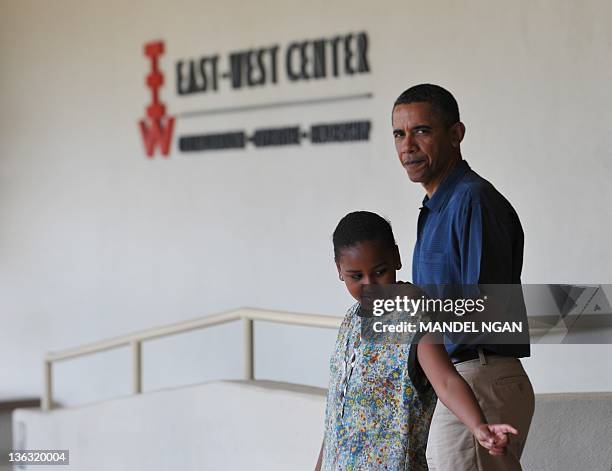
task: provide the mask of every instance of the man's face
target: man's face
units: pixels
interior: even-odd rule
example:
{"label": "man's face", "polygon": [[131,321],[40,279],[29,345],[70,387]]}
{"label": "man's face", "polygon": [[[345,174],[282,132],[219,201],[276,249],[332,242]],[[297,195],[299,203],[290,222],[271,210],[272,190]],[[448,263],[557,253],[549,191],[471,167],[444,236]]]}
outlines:
{"label": "man's face", "polygon": [[459,122],[449,126],[439,116],[429,103],[423,102],[397,105],[394,109],[392,115],[393,134],[396,148],[400,162],[406,170],[411,181],[422,183],[428,193],[433,192],[460,156],[459,146],[464,134],[463,124]]}

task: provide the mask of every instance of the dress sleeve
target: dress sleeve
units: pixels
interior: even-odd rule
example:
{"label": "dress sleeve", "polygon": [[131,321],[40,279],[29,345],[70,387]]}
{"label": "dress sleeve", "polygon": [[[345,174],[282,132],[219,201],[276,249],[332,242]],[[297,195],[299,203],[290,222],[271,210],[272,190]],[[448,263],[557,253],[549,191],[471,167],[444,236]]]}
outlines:
{"label": "dress sleeve", "polygon": [[414,338],[410,348],[408,362],[408,374],[412,383],[418,394],[425,394],[432,387],[419,362],[417,352],[418,343],[423,335],[420,335]]}

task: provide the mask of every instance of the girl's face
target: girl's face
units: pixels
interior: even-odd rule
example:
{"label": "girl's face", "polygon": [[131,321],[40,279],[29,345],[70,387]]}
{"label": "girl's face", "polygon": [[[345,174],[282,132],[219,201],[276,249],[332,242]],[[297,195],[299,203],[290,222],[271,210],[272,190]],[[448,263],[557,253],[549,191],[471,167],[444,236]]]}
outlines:
{"label": "girl's face", "polygon": [[361,301],[361,286],[372,284],[392,284],[396,282],[396,271],[401,268],[398,246],[389,247],[379,240],[359,242],[352,246],[341,249],[339,258],[336,262],[339,275],[344,282],[349,292],[357,301]]}

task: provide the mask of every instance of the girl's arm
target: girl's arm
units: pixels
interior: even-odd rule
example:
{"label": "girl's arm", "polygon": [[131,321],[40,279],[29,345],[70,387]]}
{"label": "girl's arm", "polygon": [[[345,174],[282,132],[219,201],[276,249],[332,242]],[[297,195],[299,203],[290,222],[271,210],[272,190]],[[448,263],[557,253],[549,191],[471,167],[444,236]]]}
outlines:
{"label": "girl's arm", "polygon": [[417,346],[418,361],[442,403],[456,415],[468,428],[482,446],[488,449],[490,454],[497,455],[503,454],[508,443],[507,432],[517,435],[518,431],[508,424],[487,424],[483,413],[470,387],[458,373],[449,358],[444,346],[438,343],[433,343],[433,337],[429,333]]}

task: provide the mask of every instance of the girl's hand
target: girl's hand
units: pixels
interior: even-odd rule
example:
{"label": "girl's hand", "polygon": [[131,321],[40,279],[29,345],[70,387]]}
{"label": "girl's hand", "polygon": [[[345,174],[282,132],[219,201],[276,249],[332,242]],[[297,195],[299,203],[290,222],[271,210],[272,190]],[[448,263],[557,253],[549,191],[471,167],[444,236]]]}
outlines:
{"label": "girl's hand", "polygon": [[507,424],[480,424],[471,431],[480,444],[480,445],[489,450],[490,455],[499,456],[504,454],[509,441],[508,432],[518,436],[518,431],[513,427]]}

